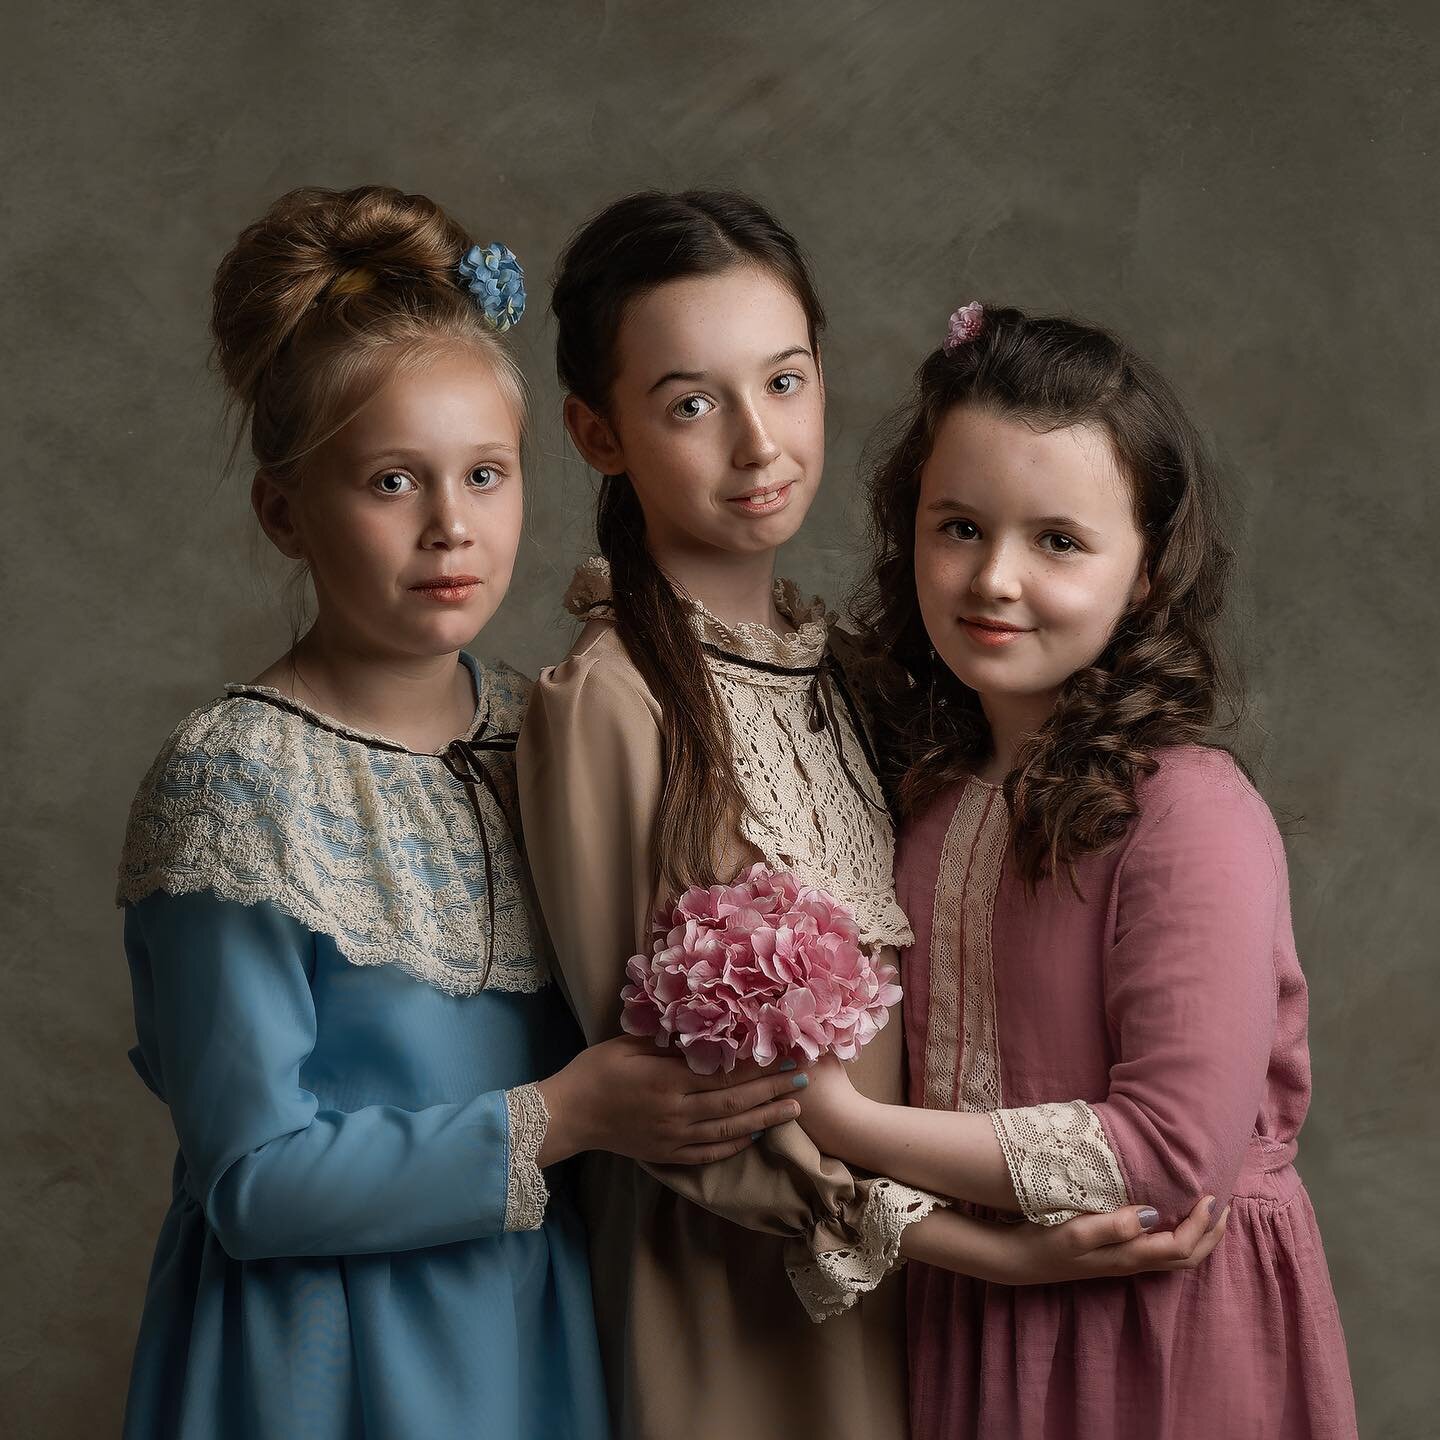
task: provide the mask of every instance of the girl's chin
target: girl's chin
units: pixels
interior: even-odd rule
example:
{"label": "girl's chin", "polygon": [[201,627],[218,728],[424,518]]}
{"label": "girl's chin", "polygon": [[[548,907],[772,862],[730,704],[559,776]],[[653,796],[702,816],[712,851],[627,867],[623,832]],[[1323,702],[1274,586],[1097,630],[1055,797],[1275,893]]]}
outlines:
{"label": "girl's chin", "polygon": [[757,551],[775,549],[788,542],[798,533],[805,517],[805,507],[791,506],[768,515],[749,515],[742,512],[730,516],[721,533],[715,538],[719,547],[737,553],[752,553]]}

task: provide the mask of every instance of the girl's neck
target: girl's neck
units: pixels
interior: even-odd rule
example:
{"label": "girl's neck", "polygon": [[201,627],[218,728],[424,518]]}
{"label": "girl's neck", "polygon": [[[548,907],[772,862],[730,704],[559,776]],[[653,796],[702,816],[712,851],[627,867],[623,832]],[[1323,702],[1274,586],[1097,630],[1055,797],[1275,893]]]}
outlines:
{"label": "girl's neck", "polygon": [[1014,767],[1016,760],[1025,743],[1038,731],[1053,710],[1056,698],[1054,692],[1036,695],[1006,696],[980,695],[980,701],[990,729],[993,746],[991,756],[978,771],[978,778],[991,783],[1002,783]]}
{"label": "girl's neck", "polygon": [[766,550],[745,554],[710,549],[652,548],[652,556],[659,567],[679,589],[729,627],[755,622],[781,633],[794,628],[779,611],[774,602],[775,550]]}
{"label": "girl's neck", "polygon": [[258,681],[351,728],[386,737],[414,751],[435,752],[469,729],[476,703],[470,672],[458,663],[458,651],[432,656],[408,656],[379,652],[325,625],[323,615],[287,655],[270,667]]}

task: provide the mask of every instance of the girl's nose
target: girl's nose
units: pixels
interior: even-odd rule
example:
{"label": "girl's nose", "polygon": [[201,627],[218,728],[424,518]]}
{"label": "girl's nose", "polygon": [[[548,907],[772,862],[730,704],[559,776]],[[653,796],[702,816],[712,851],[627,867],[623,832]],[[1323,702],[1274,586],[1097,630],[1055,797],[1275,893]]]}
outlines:
{"label": "girl's nose", "polygon": [[761,414],[754,406],[749,406],[744,414],[741,431],[737,441],[736,460],[738,465],[745,468],[764,468],[780,456],[781,450],[767,427]]}
{"label": "girl's nose", "polygon": [[472,543],[469,518],[466,509],[459,496],[447,485],[434,491],[421,543],[424,548],[451,549],[462,547]]}
{"label": "girl's nose", "polygon": [[971,586],[973,592],[983,600],[1019,600],[1022,586],[1019,557],[1015,555],[1011,546],[1004,544],[994,544],[987,549],[982,562],[972,579]]}

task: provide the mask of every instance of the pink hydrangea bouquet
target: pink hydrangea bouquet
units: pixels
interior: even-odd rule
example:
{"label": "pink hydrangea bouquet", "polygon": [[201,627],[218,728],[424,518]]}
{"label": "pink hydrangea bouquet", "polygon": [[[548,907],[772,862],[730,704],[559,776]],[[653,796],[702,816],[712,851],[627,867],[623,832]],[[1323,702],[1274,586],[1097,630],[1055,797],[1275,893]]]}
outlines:
{"label": "pink hydrangea bouquet", "polygon": [[874,964],[861,946],[854,912],[825,891],[801,885],[793,874],[758,863],[733,884],[690,888],[655,919],[653,953],[632,955],[628,963],[621,1024],[627,1033],[652,1036],[661,1048],[676,1040],[693,1072],[707,1075],[751,1059],[764,1067],[781,1058],[804,1064],[828,1052],[848,1061],[887,1023],[889,1007],[902,998],[894,966]]}

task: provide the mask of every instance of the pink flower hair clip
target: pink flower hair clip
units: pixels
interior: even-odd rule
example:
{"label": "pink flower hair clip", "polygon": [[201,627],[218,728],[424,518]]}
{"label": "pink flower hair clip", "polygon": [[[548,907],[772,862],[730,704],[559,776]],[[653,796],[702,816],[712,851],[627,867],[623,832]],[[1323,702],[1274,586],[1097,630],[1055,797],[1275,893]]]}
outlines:
{"label": "pink flower hair clip", "polygon": [[956,310],[950,317],[948,332],[943,344],[943,350],[948,355],[952,355],[964,345],[976,339],[983,330],[985,314],[983,305],[976,300]]}

